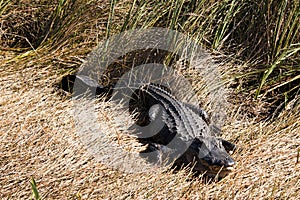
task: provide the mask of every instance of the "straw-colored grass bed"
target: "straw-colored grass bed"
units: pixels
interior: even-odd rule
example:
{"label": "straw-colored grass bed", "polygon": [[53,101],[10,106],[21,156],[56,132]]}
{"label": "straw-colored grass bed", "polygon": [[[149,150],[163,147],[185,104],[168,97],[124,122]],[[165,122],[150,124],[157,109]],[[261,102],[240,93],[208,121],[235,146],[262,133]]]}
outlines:
{"label": "straw-colored grass bed", "polygon": [[[148,173],[128,173],[117,170],[106,164],[97,161],[88,152],[76,134],[74,120],[71,114],[73,104],[70,100],[62,98],[55,90],[53,86],[60,79],[47,67],[34,66],[27,68],[18,68],[7,65],[1,69],[1,120],[0,131],[1,135],[0,152],[1,173],[0,180],[1,184],[0,193],[1,198],[7,199],[20,199],[29,198],[32,194],[30,182],[32,176],[36,180],[38,190],[42,198],[47,199],[98,198],[140,198],[144,199],[155,198],[184,198],[241,199],[266,198],[270,199],[289,198],[297,199],[300,193],[300,173],[299,169],[300,163],[296,164],[300,140],[299,105],[290,105],[291,109],[284,112],[273,122],[268,123],[247,121],[246,118],[242,121],[235,120],[224,128],[225,137],[229,139],[235,139],[239,148],[233,156],[237,163],[235,171],[219,182],[205,183],[199,179],[191,177],[188,172],[181,171],[174,173],[157,169]],[[113,115],[107,115],[106,121],[100,123],[108,124],[105,132],[109,134],[115,134]],[[114,111],[100,106],[98,110],[102,117],[108,112]],[[235,113],[240,116],[244,113]]]}
{"label": "straw-colored grass bed", "polygon": [[[33,1],[19,0],[0,1],[0,171],[0,199],[26,199],[33,198],[32,177],[36,182],[36,188],[41,199],[298,199],[300,195],[300,99],[296,92],[299,88],[299,52],[300,8],[297,1],[199,1],[133,1],[111,1],[81,0],[69,1],[61,0],[50,2],[42,0]],[[224,97],[228,102],[228,117],[222,129],[222,137],[234,142],[239,147],[232,156],[236,161],[235,170],[220,181],[203,181],[201,175],[193,177],[189,169],[173,172],[164,168],[148,168],[145,172],[131,173],[115,168],[110,164],[98,161],[105,155],[91,154],[86,138],[79,135],[74,116],[74,102],[62,95],[56,87],[63,75],[76,71],[91,50],[113,34],[140,27],[145,28],[154,26],[165,27],[179,31],[196,39],[199,43],[219,56],[220,70],[226,89]],[[113,144],[129,151],[134,150],[139,145],[133,139],[128,137],[128,116],[120,109],[115,109],[112,103],[99,100],[96,105],[97,121],[106,137],[98,139],[99,149],[95,148],[93,152],[105,153],[108,158],[115,158],[122,164],[121,156],[115,148],[103,148]],[[205,101],[207,97],[204,85],[196,74],[187,74],[199,98],[200,103],[211,113],[215,112],[210,103]],[[143,160],[133,156],[132,167],[144,166]],[[87,129],[85,133],[93,134],[93,129]]]}

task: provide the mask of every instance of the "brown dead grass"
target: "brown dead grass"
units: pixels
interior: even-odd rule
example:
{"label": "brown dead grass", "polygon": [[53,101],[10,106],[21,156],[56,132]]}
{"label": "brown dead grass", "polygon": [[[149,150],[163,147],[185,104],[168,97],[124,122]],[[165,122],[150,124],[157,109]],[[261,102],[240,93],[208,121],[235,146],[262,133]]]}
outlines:
{"label": "brown dead grass", "polygon": [[[29,68],[18,67],[18,61],[2,65],[0,73],[1,99],[0,107],[1,111],[0,134],[1,132],[0,161],[1,165],[0,178],[1,186],[0,190],[1,198],[22,199],[32,196],[29,182],[31,177],[35,178],[41,196],[45,199],[82,199],[117,198],[159,199],[170,198],[183,199],[187,198],[194,199],[251,199],[256,198],[279,199],[283,198],[296,199],[300,193],[300,175],[299,166],[296,162],[300,141],[299,104],[290,105],[290,109],[285,111],[274,122],[255,122],[255,120],[244,117],[245,113],[239,112],[240,105],[232,105],[231,121],[224,129],[224,136],[236,142],[239,148],[233,156],[237,162],[235,171],[221,181],[208,184],[187,175],[188,172],[181,171],[177,173],[168,172],[157,169],[150,173],[132,174],[113,169],[109,165],[103,164],[90,155],[76,134],[74,120],[71,115],[72,101],[63,98],[54,90],[53,85],[59,81],[60,77],[56,75],[54,68],[35,61],[30,58],[24,62],[31,66]],[[107,133],[115,134],[115,122],[112,115],[106,115]],[[113,110],[101,110],[101,105],[99,111],[102,115]]]}

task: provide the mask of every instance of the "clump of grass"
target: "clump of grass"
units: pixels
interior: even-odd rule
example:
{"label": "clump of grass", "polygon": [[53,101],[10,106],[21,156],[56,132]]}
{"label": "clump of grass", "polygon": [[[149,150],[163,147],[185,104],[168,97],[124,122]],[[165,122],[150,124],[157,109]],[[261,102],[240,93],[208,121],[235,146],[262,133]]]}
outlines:
{"label": "clump of grass", "polygon": [[11,1],[7,1],[10,3],[6,3],[1,12],[1,35],[0,40],[2,44],[2,47],[6,47],[15,48],[15,50],[22,51],[26,50],[26,48],[30,48],[34,49],[38,47],[42,40],[45,36],[45,30],[48,24],[54,5],[53,3],[43,3],[42,1],[33,3],[25,1],[26,2],[19,3]]}
{"label": "clump of grass", "polygon": [[[118,1],[113,0],[109,2],[99,10],[96,1],[61,0],[50,3],[42,0],[31,3],[25,0],[21,3],[12,1],[0,1],[0,8],[2,29],[1,34],[1,42],[3,47],[12,47],[19,51],[36,50],[44,46],[48,48],[59,48],[65,42],[76,44],[82,44],[87,38],[92,36],[88,33],[82,34],[93,27],[95,36],[99,34],[97,21],[101,20],[102,25],[100,31],[107,38],[112,34],[131,29],[152,27],[153,26],[165,27],[183,32],[193,37],[201,44],[207,48],[219,53],[227,55],[238,62],[248,64],[242,71],[232,74],[232,78],[243,82],[242,86],[245,93],[251,93],[253,97],[267,100],[275,105],[287,100],[291,100],[299,89],[299,61],[300,21],[299,17],[300,7],[298,3],[283,0],[277,1],[236,0],[218,1],[205,0],[197,1],[193,0],[189,1],[178,0],[168,1]],[[98,20],[93,16],[86,16],[93,10],[97,14]],[[88,22],[95,23],[95,26],[87,26]],[[89,46],[84,54],[87,54],[92,46]],[[121,19],[121,15],[126,15],[125,20]],[[94,41],[102,40],[97,36]],[[96,42],[91,44],[95,46]]]}
{"label": "clump of grass", "polygon": [[[295,95],[299,89],[299,28],[299,6],[296,2],[276,1],[263,2],[255,0],[249,0],[237,1],[233,0],[218,2],[208,0],[196,1],[186,1],[176,0],[168,2],[156,1],[136,1],[130,2],[124,1],[118,2],[111,0],[106,21],[105,39],[112,34],[131,29],[152,27],[153,26],[166,27],[183,32],[193,37],[202,45],[218,54],[226,54],[226,58],[245,66],[237,71],[232,73],[230,79],[240,83],[239,89],[243,95],[251,95],[251,98],[266,101],[270,112],[277,108],[281,103],[290,101]],[[124,22],[118,18],[118,10],[127,13]],[[55,34],[54,40],[59,37]],[[119,24],[115,22],[119,20]]]}
{"label": "clump of grass", "polygon": [[7,1],[11,3],[2,4],[0,8],[2,14],[0,19],[1,25],[1,34],[0,41],[3,47],[10,48],[10,50],[20,51],[23,52],[33,48],[36,49],[46,47],[56,48],[68,40],[68,43],[79,44],[84,42],[87,38],[84,38],[91,29],[92,28],[97,29],[98,34],[105,30],[105,25],[94,24],[100,21],[103,23],[103,18],[107,18],[109,11],[109,6],[100,7],[95,1],[62,0],[51,2],[40,0],[33,3],[25,0],[21,2]]}
{"label": "clump of grass", "polygon": [[1,0],[0,3],[0,17],[1,17],[3,13],[4,13],[6,9],[11,2],[10,0],[4,1],[6,0]]}
{"label": "clump of grass", "polygon": [[[300,35],[300,5],[296,2],[281,1],[276,4],[268,4],[268,14],[267,21],[268,25],[267,34],[267,38],[269,43],[269,50],[267,59],[266,63],[267,65],[267,69],[262,76],[261,81],[258,88],[256,92],[256,97],[258,97],[261,92],[262,88],[267,85],[267,81],[271,82],[270,86],[266,87],[264,94],[271,92],[277,89],[284,88],[285,97],[288,93],[289,94],[299,88],[299,67]],[[289,85],[291,87],[283,87]],[[294,84],[297,82],[297,85]]]}

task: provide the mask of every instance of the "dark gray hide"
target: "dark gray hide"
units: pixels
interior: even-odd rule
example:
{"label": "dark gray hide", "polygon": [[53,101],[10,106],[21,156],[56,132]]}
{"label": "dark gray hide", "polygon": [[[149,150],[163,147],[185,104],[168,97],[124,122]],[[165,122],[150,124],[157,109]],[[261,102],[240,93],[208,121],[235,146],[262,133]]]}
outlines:
{"label": "dark gray hide", "polygon": [[[194,170],[201,172],[206,172],[207,175],[212,176],[216,175],[223,176],[227,174],[235,163],[228,151],[234,150],[235,145],[225,140],[216,137],[211,130],[210,122],[209,118],[206,112],[195,106],[190,105],[177,100],[172,95],[168,89],[160,85],[150,83],[144,85],[135,91],[131,99],[129,109],[131,113],[137,112],[137,117],[136,122],[138,126],[134,125],[131,129],[138,135],[140,142],[149,145],[147,150],[140,155],[145,157],[152,162],[163,162],[166,158],[170,162],[174,162],[175,166],[179,166],[192,165]],[[148,152],[155,152],[151,154]]]}

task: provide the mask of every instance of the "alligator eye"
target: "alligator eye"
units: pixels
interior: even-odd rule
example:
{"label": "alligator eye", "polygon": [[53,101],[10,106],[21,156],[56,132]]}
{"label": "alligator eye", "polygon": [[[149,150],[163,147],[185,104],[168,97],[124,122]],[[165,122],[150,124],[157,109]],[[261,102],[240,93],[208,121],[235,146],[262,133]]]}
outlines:
{"label": "alligator eye", "polygon": [[220,140],[218,140],[219,144],[219,147],[223,147],[222,141]]}

